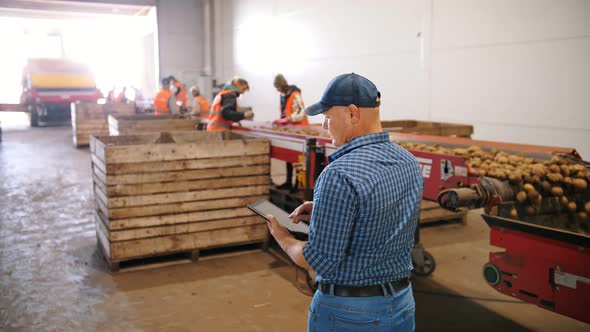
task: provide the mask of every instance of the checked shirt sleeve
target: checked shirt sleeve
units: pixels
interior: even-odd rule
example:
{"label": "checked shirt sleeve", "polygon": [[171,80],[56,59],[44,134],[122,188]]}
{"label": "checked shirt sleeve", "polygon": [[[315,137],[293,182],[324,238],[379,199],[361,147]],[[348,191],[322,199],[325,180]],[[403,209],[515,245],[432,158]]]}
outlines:
{"label": "checked shirt sleeve", "polygon": [[346,253],[353,227],[358,214],[358,198],[353,186],[347,178],[336,170],[326,168],[319,178],[316,187],[309,238],[309,242],[304,247],[303,254],[308,264],[323,278],[329,278],[337,269]]}

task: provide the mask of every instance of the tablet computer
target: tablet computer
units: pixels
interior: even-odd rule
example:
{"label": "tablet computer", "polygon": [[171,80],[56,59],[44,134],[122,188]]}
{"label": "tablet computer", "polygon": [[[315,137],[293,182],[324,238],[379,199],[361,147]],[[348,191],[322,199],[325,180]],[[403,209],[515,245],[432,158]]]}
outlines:
{"label": "tablet computer", "polygon": [[269,214],[273,215],[278,221],[282,225],[292,232],[298,233],[309,234],[309,226],[303,222],[295,223],[289,218],[289,214],[280,208],[269,201],[264,199],[262,199],[248,205],[247,206],[249,209],[256,213],[260,216],[266,219],[265,215]]}

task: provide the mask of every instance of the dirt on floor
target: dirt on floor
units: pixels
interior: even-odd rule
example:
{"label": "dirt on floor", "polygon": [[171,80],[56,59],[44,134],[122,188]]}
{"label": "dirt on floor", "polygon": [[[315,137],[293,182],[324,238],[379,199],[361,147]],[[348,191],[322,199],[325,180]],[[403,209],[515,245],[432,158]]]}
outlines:
{"label": "dirt on floor", "polygon": [[[310,295],[302,272],[295,268],[279,254],[251,248],[221,255],[205,256],[197,262],[143,269],[139,267],[112,274],[108,271],[97,248],[93,216],[92,182],[89,149],[75,149],[71,142],[71,129],[64,127],[3,130],[0,146],[0,331],[305,331]],[[446,224],[427,227],[422,230],[422,242],[439,263],[432,277],[414,279],[413,284],[417,305],[417,331],[459,330],[474,331],[587,331],[590,326],[499,294],[487,285],[481,276],[481,267],[486,261],[490,250],[487,227],[476,212],[470,214],[467,224]],[[281,172],[284,168],[281,164],[273,166]]]}

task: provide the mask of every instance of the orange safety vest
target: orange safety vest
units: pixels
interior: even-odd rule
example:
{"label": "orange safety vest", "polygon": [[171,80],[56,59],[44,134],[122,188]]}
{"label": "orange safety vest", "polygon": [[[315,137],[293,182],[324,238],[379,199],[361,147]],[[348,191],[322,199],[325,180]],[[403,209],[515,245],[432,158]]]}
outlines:
{"label": "orange safety vest", "polygon": [[167,90],[161,89],[158,93],[154,99],[154,104],[155,114],[157,115],[161,115],[165,114],[170,113],[170,109],[168,104],[169,100],[172,95],[172,93],[171,92]]}
{"label": "orange safety vest", "polygon": [[[207,131],[217,131],[230,130],[234,122],[223,118],[221,112],[222,109],[221,104],[222,96],[226,94],[231,93],[235,94],[236,92],[232,90],[226,89],[228,90],[222,90],[215,98],[211,107],[207,129]],[[237,99],[236,102],[236,109],[238,109],[237,104]]]}
{"label": "orange safety vest", "polygon": [[182,104],[182,106],[186,106],[188,103],[188,99],[186,91],[180,82],[175,81],[173,84],[178,90],[178,94],[177,92],[176,97],[177,103],[179,100]]}
{"label": "orange safety vest", "polygon": [[[285,104],[285,115],[288,119],[292,112],[292,107],[294,102],[294,98],[296,94],[301,94],[301,92],[299,91],[295,91],[290,94]],[[294,122],[295,124],[302,125],[306,125],[309,123],[307,117],[305,115],[304,119],[298,122]]]}
{"label": "orange safety vest", "polygon": [[210,109],[210,104],[206,99],[201,96],[198,96],[194,98],[196,102],[198,102],[200,106],[200,120],[201,122],[205,122],[209,119]]}

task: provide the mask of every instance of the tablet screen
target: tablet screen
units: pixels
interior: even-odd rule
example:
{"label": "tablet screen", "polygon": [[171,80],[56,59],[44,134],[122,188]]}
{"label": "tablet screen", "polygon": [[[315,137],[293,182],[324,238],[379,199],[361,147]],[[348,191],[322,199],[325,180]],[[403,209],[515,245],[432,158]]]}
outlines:
{"label": "tablet screen", "polygon": [[309,226],[302,222],[296,224],[289,218],[289,214],[280,208],[269,201],[263,199],[250,204],[247,206],[248,208],[264,218],[266,214],[270,214],[274,216],[280,224],[284,226],[291,231],[300,233],[309,234]]}

